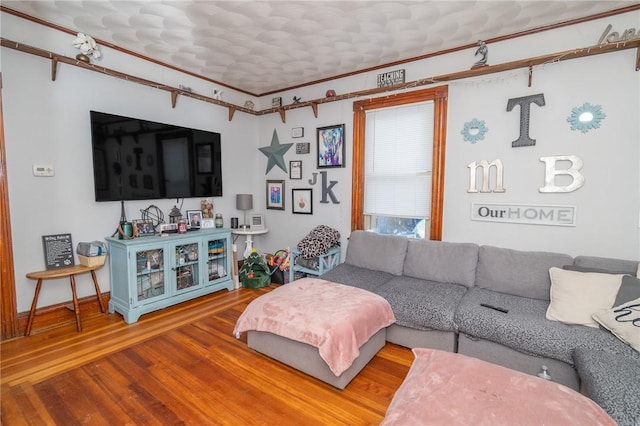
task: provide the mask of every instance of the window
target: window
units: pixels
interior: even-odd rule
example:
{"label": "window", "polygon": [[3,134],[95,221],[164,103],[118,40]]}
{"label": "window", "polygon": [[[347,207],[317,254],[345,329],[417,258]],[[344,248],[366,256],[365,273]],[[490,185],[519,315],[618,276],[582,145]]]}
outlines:
{"label": "window", "polygon": [[364,228],[385,234],[393,234],[421,238],[425,238],[425,226],[430,218],[434,101],[366,111],[365,147]]}
{"label": "window", "polygon": [[[442,236],[442,222],[447,99],[448,87],[443,86],[354,102],[352,222],[352,229],[372,229],[380,232],[401,234],[440,240]],[[416,152],[431,136],[432,148],[424,149],[419,156]],[[389,147],[386,143],[378,145],[377,140],[391,140]],[[420,136],[421,131],[427,136]]]}

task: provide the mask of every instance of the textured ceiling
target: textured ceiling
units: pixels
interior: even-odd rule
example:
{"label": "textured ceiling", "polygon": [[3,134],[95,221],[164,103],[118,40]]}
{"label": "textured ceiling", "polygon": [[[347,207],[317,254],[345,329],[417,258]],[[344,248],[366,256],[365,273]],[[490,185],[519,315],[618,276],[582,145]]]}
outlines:
{"label": "textured ceiling", "polygon": [[143,1],[100,0],[80,1],[3,1],[2,5],[74,31],[84,32],[106,42],[253,94],[264,94],[307,83],[440,51],[472,44],[481,39],[485,40],[616,9],[638,3],[626,1],[292,1],[207,1],[201,0]]}

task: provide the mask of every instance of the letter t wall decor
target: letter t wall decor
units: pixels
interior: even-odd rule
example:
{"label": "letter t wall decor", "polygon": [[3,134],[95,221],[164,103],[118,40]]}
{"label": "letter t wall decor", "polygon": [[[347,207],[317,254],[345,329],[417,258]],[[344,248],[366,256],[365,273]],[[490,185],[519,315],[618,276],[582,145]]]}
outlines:
{"label": "letter t wall decor", "polygon": [[512,147],[516,147],[531,146],[535,145],[536,140],[531,138],[529,135],[530,109],[531,102],[539,106],[545,106],[544,94],[537,94],[530,96],[508,99],[507,112],[511,111],[516,105],[520,105],[520,134],[518,139],[512,142]]}

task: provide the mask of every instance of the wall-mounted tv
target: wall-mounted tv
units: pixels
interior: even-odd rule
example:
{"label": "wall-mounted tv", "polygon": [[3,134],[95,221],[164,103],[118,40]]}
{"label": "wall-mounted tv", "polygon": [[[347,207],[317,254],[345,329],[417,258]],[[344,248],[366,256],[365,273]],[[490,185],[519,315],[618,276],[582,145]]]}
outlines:
{"label": "wall-mounted tv", "polygon": [[95,195],[96,201],[144,200],[170,198],[211,197],[222,196],[221,145],[221,138],[219,133],[198,130],[99,112],[90,111],[91,125]]}

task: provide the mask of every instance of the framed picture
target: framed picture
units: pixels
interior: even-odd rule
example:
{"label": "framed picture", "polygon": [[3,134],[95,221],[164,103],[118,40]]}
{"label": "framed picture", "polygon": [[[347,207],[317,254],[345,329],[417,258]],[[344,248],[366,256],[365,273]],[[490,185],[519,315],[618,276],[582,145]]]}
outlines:
{"label": "framed picture", "polygon": [[214,228],[215,226],[215,219],[213,218],[203,218],[201,222],[201,228]]}
{"label": "framed picture", "polygon": [[209,174],[213,172],[213,162],[212,155],[213,149],[212,144],[198,144],[196,149],[197,153],[197,172],[200,174]]}
{"label": "framed picture", "polygon": [[292,128],[291,134],[292,138],[300,138],[304,136],[304,128],[302,127],[295,127],[297,128]]}
{"label": "framed picture", "polygon": [[292,213],[301,214],[313,214],[312,201],[312,189],[310,188],[308,189],[292,189]]}
{"label": "framed picture", "polygon": [[309,154],[310,152],[310,143],[306,142],[301,142],[303,143],[296,143],[296,154]]}
{"label": "framed picture", "polygon": [[267,209],[283,210],[285,209],[284,190],[284,180],[268,180],[266,183],[266,201]]}
{"label": "framed picture", "polygon": [[192,228],[200,228],[202,225],[202,211],[200,210],[187,210],[188,225]]}
{"label": "framed picture", "polygon": [[317,168],[345,167],[345,124],[336,125],[317,128]]}
{"label": "framed picture", "polygon": [[265,229],[264,219],[264,215],[260,213],[254,213],[250,215],[250,220],[249,224],[251,230],[260,230]]}
{"label": "framed picture", "polygon": [[272,107],[281,107],[282,105],[282,98],[280,97],[275,97],[273,98],[272,99]]}
{"label": "framed picture", "polygon": [[297,180],[302,179],[302,161],[290,161],[289,168],[289,175],[290,179],[295,179]]}
{"label": "framed picture", "polygon": [[151,236],[155,235],[155,229],[152,222],[149,220],[132,220],[133,230],[133,238],[138,237]]}

